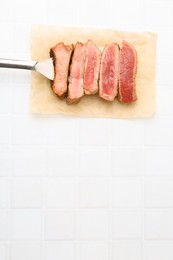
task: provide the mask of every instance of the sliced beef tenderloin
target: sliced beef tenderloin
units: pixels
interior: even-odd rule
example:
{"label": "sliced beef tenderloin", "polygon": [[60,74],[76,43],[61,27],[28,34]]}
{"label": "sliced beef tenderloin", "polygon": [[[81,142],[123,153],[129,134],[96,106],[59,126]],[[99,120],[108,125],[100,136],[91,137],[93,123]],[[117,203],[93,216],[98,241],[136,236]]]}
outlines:
{"label": "sliced beef tenderloin", "polygon": [[119,48],[118,44],[114,43],[113,43],[106,46],[103,51],[101,59],[100,75],[99,84],[99,96],[104,99],[109,101],[113,101],[117,94],[118,83],[119,67]]}
{"label": "sliced beef tenderloin", "polygon": [[123,41],[122,44],[120,52],[120,67],[119,86],[119,93],[118,97],[121,102],[125,103],[129,103],[137,100],[136,91],[136,86],[135,81],[137,66],[137,53],[134,47],[130,43]]}
{"label": "sliced beef tenderloin", "polygon": [[100,66],[101,52],[95,44],[90,40],[88,40],[88,41],[86,44],[86,58],[84,74],[84,90],[86,95],[94,94],[98,92],[98,81]]}
{"label": "sliced beef tenderloin", "polygon": [[84,71],[85,61],[86,57],[85,44],[81,43],[82,42],[77,42],[75,46],[74,51],[72,58],[72,62],[70,68],[70,80],[68,88],[68,92],[67,103],[69,104],[78,103],[83,95],[84,95],[84,79],[83,81]]}
{"label": "sliced beef tenderloin", "polygon": [[65,44],[61,42],[51,48],[50,52],[50,56],[53,57],[54,62],[54,66],[55,76],[52,85],[53,90],[60,98],[64,98],[66,94],[67,90],[68,78],[69,66],[72,53],[73,49],[73,45],[63,45]]}

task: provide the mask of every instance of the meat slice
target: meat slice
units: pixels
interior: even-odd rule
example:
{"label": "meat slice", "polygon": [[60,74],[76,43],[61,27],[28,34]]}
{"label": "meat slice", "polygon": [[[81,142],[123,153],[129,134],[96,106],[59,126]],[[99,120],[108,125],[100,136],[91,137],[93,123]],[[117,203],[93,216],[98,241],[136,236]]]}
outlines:
{"label": "meat slice", "polygon": [[128,103],[132,102],[137,100],[136,92],[136,88],[135,79],[137,67],[137,54],[135,48],[129,43],[124,41],[123,40],[122,45],[120,52],[120,68],[119,87],[119,93],[118,97],[121,102]]}
{"label": "meat slice", "polygon": [[88,40],[88,41],[86,44],[86,58],[84,74],[84,90],[86,95],[94,94],[98,92],[98,81],[100,66],[101,52],[94,43],[90,40]]}
{"label": "meat slice", "polygon": [[63,45],[65,44],[61,42],[51,48],[50,52],[50,56],[53,57],[54,63],[55,76],[53,82],[52,86],[53,90],[60,98],[64,98],[66,94],[67,90],[68,77],[69,67],[71,56],[73,49],[73,45]]}
{"label": "meat slice", "polygon": [[82,42],[77,42],[75,46],[74,51],[72,58],[72,63],[70,67],[70,80],[68,88],[68,92],[67,103],[71,104],[73,103],[77,103],[81,100],[80,99],[84,94],[84,82],[83,78],[84,74],[84,70],[86,55],[85,48],[85,44],[81,43]]}
{"label": "meat slice", "polygon": [[100,75],[99,86],[99,96],[104,99],[112,102],[117,94],[118,83],[119,67],[119,48],[118,44],[114,43],[113,43],[106,46],[103,51],[101,59]]}

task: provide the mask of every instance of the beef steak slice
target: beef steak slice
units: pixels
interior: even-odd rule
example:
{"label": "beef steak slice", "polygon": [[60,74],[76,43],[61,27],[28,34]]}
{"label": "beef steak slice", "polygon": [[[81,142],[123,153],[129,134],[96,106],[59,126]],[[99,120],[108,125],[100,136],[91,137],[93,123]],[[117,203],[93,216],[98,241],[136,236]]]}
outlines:
{"label": "beef steak slice", "polygon": [[125,41],[123,41],[122,44],[120,51],[120,67],[119,86],[119,92],[118,97],[119,101],[125,103],[129,103],[137,100],[136,91],[136,85],[135,81],[137,66],[137,53],[134,47],[129,43]]}

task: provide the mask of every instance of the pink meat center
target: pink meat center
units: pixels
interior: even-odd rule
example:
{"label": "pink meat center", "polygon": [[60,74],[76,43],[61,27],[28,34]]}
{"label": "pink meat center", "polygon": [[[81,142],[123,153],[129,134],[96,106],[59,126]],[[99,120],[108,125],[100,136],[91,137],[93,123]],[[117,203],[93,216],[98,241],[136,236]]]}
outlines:
{"label": "pink meat center", "polygon": [[124,47],[121,54],[120,63],[121,84],[121,94],[125,100],[127,102],[131,102],[129,101],[133,100],[133,91],[132,91],[134,83],[134,71],[135,57],[133,52],[131,49]]}
{"label": "pink meat center", "polygon": [[88,50],[88,60],[86,69],[85,74],[85,82],[84,82],[86,86],[90,86],[94,81],[94,72],[96,71],[94,71],[97,64],[97,58],[95,50],[94,50],[91,45],[91,48],[89,45]]}
{"label": "pink meat center", "polygon": [[114,90],[115,86],[114,87],[116,74],[115,67],[115,60],[116,54],[114,46],[113,47],[111,46],[107,52],[106,52],[103,63],[102,76],[102,84],[104,91],[105,94],[110,95],[111,95]]}

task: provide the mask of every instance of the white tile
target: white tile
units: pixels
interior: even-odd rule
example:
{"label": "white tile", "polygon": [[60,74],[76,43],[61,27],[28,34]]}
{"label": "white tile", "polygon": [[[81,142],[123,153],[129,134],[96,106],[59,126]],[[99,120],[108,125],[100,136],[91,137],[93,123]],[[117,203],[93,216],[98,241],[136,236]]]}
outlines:
{"label": "white tile", "polygon": [[[12,37],[12,27],[10,23],[11,22],[0,22],[0,35],[2,35],[1,39],[0,50],[0,54],[2,55],[3,52],[10,52],[12,49],[12,43],[11,45]],[[2,56],[0,56],[4,58],[4,54],[3,56]]]}
{"label": "white tile", "polygon": [[0,212],[0,241],[2,240],[6,240],[8,236],[8,216],[6,212]]}
{"label": "white tile", "polygon": [[[169,56],[164,56],[166,57],[160,56],[158,56],[157,63],[157,68],[156,66],[157,72],[157,83],[160,85],[164,85],[162,86],[169,85],[169,87],[171,87],[173,83],[173,81],[171,73],[171,63],[172,65],[171,60],[173,59]],[[167,66],[164,65],[166,64]]]}
{"label": "white tile", "polygon": [[121,178],[123,179],[117,178],[119,179],[113,178],[115,179],[111,179],[111,186],[112,202],[112,206],[115,207],[139,207],[141,206],[142,198],[141,199],[142,193],[142,187],[141,180],[139,179],[127,179]]}
{"label": "white tile", "polygon": [[10,161],[11,163],[10,158],[10,149],[7,147],[0,147],[0,176],[8,176],[10,169]]}
{"label": "white tile", "polygon": [[72,145],[76,144],[76,122],[77,122],[75,118],[65,117],[53,117],[51,118],[47,118],[46,121],[46,143],[52,145]]}
{"label": "white tile", "polygon": [[8,180],[3,178],[0,178],[0,208],[6,208],[8,205],[8,199],[9,189]]}
{"label": "white tile", "polygon": [[[110,14],[106,17],[109,19],[109,27],[112,27],[117,28],[117,26],[123,26],[128,31],[130,26],[135,27],[139,22],[140,26],[143,22],[143,13],[141,9],[140,1],[138,0],[133,0],[129,2],[129,1],[124,0],[122,1],[110,1],[110,4],[105,7],[108,13]],[[116,15],[116,22],[114,19],[114,11],[117,7],[118,9],[118,11]],[[102,9],[102,15],[104,15],[104,6]],[[126,8],[123,7],[126,6]]]}
{"label": "white tile", "polygon": [[7,144],[9,143],[10,131],[10,117],[5,117],[1,116],[0,119],[0,127],[1,125],[0,132],[0,146],[1,144],[5,145],[3,144]]}
{"label": "white tile", "polygon": [[[9,8],[10,2],[9,0],[5,1],[7,0],[3,0],[2,3],[0,13],[1,21],[9,21],[11,20],[13,16],[12,15],[13,13],[12,10],[13,12],[12,8]],[[7,15],[8,14],[10,15]]]}
{"label": "white tile", "polygon": [[[125,27],[129,28],[129,26],[140,22],[142,13],[140,9],[140,4],[139,6],[140,1],[136,0],[133,0],[131,5],[127,2],[123,1],[118,3],[119,13],[116,14],[117,18],[115,23],[114,18],[114,14],[113,10],[117,9],[117,1],[109,1],[109,5],[105,5],[105,2],[101,0],[99,3],[99,12],[95,13],[96,7],[98,6],[94,6],[92,0],[82,1],[80,7],[80,14],[76,11],[75,7],[78,3],[78,0],[73,1],[73,4],[67,0],[62,3],[61,7],[62,13],[57,17],[54,6],[57,4],[54,0],[52,4],[48,6],[48,19],[49,23],[59,24],[63,24],[67,25],[71,23],[71,24],[76,26],[101,27],[115,27],[118,25],[122,25]],[[102,20],[106,13],[110,13],[106,17],[105,21]],[[89,20],[86,13],[90,13],[90,18]],[[127,10],[124,10],[124,5],[127,5]],[[93,5],[92,10],[89,6]],[[68,9],[66,7],[69,2]],[[121,17],[120,12],[122,15]],[[129,12],[126,11],[129,10]],[[131,17],[130,15],[131,12]]]}
{"label": "white tile", "polygon": [[20,114],[29,113],[29,108],[30,90],[30,85],[28,84],[15,84],[13,88],[13,101],[12,105],[13,113]]}
{"label": "white tile", "polygon": [[0,114],[5,115],[10,113],[11,103],[11,97],[10,88],[9,84],[4,84],[0,89],[1,93],[0,98]]}
{"label": "white tile", "polygon": [[158,115],[165,116],[173,116],[173,110],[172,101],[173,91],[172,89],[168,89],[166,90],[158,90],[157,96],[158,108]]}
{"label": "white tile", "polygon": [[41,247],[39,245],[29,244],[14,244],[16,245],[12,245],[10,253],[10,260],[21,260],[25,259],[30,260],[41,260]]}
{"label": "white tile", "polygon": [[49,208],[73,208],[75,203],[75,183],[74,179],[68,178],[50,178],[46,180],[46,188],[45,192],[46,200],[46,206]]}
{"label": "white tile", "polygon": [[59,259],[64,260],[75,260],[75,249],[73,244],[67,243],[54,243],[52,244],[47,244],[45,250],[46,248],[45,255],[45,260],[55,260]]}
{"label": "white tile", "polygon": [[13,129],[12,136],[12,140],[13,144],[17,144],[18,145],[22,144],[22,145],[26,144],[33,145],[37,145],[42,144],[43,136],[43,123],[41,118],[37,116],[33,116],[30,115],[26,116],[14,116],[13,119],[13,123],[12,125]]}
{"label": "white tile", "polygon": [[32,210],[14,210],[12,211],[11,212],[11,225],[10,236],[12,240],[40,240],[41,238],[41,236],[42,220],[40,211]]}
{"label": "white tile", "polygon": [[38,2],[32,1],[32,0],[25,3],[24,1],[20,0],[15,0],[15,8],[21,8],[19,9],[23,11],[21,13],[20,11],[20,16],[18,12],[16,12],[14,13],[14,17],[15,21],[21,22],[40,23],[44,23],[45,21],[46,7],[45,5],[46,1],[42,1],[42,2],[41,6],[39,0]]}
{"label": "white tile", "polygon": [[117,120],[110,122],[112,123],[111,132],[111,141],[113,145],[126,145],[124,146],[133,145],[142,145],[144,141],[144,132],[143,121],[141,120],[127,120],[123,119],[125,120]]}
{"label": "white tile", "polygon": [[162,177],[169,176],[173,176],[173,159],[172,161],[173,155],[173,149],[172,147],[168,148],[158,147],[157,149],[151,148],[146,149],[145,157],[146,173],[147,176],[164,176]]}
{"label": "white tile", "polygon": [[112,176],[129,177],[136,176],[140,176],[143,174],[144,164],[144,152],[142,148],[115,148],[111,150],[111,161],[112,169],[111,167],[112,172]]}
{"label": "white tile", "polygon": [[142,249],[141,245],[139,241],[116,241],[118,242],[114,242],[112,246],[112,260],[142,260]]}
{"label": "white tile", "polygon": [[[52,0],[51,3],[51,5],[47,5],[47,21],[51,24],[67,25],[71,24],[73,26],[78,24],[77,23],[77,22],[81,16],[82,19],[82,15],[78,15],[78,13],[76,9],[75,10],[75,6],[78,2],[75,0],[73,3],[69,1],[65,1],[61,2],[61,11],[59,15],[57,17],[57,14],[55,6],[57,6],[57,2],[56,0]],[[67,7],[68,4],[68,9]],[[81,10],[82,12],[82,7]],[[71,23],[70,22],[71,20]]]}
{"label": "white tile", "polygon": [[173,134],[172,136],[173,128],[173,119],[166,119],[157,118],[150,120],[149,120],[145,122],[145,144],[148,145],[157,145],[155,146],[164,145],[173,145]]}
{"label": "white tile", "polygon": [[[146,25],[163,26],[168,26],[171,24],[172,20],[172,13],[173,5],[172,1],[165,1],[161,0],[163,1],[145,1],[144,4],[145,10],[144,8],[145,16],[145,23]],[[163,17],[163,19],[160,18]]]}
{"label": "white tile", "polygon": [[43,160],[43,152],[42,147],[32,146],[13,146],[12,151],[12,174],[15,176],[40,176],[43,174],[44,161]]}
{"label": "white tile", "polygon": [[41,180],[37,179],[30,179],[26,178],[24,179],[17,179],[12,181],[11,184],[11,204],[13,208],[37,208],[41,207],[42,197],[42,185]]}
{"label": "white tile", "polygon": [[[107,26],[109,18],[104,22],[102,21],[104,20],[100,18],[103,17],[103,5],[104,1],[100,0],[99,5],[99,10],[101,11],[96,14],[98,15],[95,15],[94,10],[96,8],[90,8],[88,7],[92,5],[92,0],[88,0],[87,2],[86,0],[81,2],[81,24],[84,26],[95,27],[103,27],[104,25]],[[92,13],[91,14],[91,18],[89,19],[88,20],[86,13],[88,12]],[[77,20],[80,25],[80,17],[78,16],[77,15]],[[107,6],[105,4],[105,11],[107,10]],[[110,11],[110,15],[111,17],[111,13]],[[85,11],[86,9],[86,12]]]}
{"label": "white tile", "polygon": [[145,248],[145,250],[146,260],[172,260],[173,258],[173,242],[171,241],[161,241],[163,242],[157,241],[147,241]]}
{"label": "white tile", "polygon": [[173,179],[165,179],[163,178],[161,179],[150,178],[146,180],[145,185],[145,206],[148,207],[173,207]]}
{"label": "white tile", "polygon": [[115,239],[140,239],[142,235],[142,217],[140,212],[114,212],[112,215],[112,238]]}
{"label": "white tile", "polygon": [[[1,77],[0,89],[7,85],[11,86],[10,85],[12,77],[12,71],[4,68],[3,70],[3,67],[0,71],[0,79]],[[9,55],[5,55],[6,58],[11,58],[11,57],[10,53]],[[4,57],[4,51],[0,51],[0,55],[3,55]]]}
{"label": "white tile", "polygon": [[77,259],[80,260],[97,260],[95,259],[104,260],[108,260],[109,258],[109,250],[108,243],[94,243],[89,242],[91,243],[80,243],[78,246],[78,255]]}
{"label": "white tile", "polygon": [[108,212],[90,211],[82,211],[78,213],[78,222],[79,238],[82,239],[94,239],[101,240],[108,239],[109,225]]}
{"label": "white tile", "polygon": [[173,227],[173,212],[169,211],[149,211],[151,212],[146,212],[145,217],[145,238],[148,239],[173,239],[173,231],[172,233]]}
{"label": "white tile", "polygon": [[109,150],[105,148],[98,148],[94,146],[90,146],[92,147],[82,148],[81,146],[79,157],[79,176],[82,177],[95,177],[108,176],[109,174],[110,161],[109,156]]}
{"label": "white tile", "polygon": [[[30,25],[27,23],[14,23],[13,26],[13,47],[15,54],[16,52],[21,53],[25,53],[29,52],[30,48]],[[18,40],[21,38],[21,34],[23,40]]]}
{"label": "white tile", "polygon": [[74,176],[77,170],[77,163],[78,155],[75,149],[70,148],[66,148],[54,147],[47,146],[46,151],[46,175],[49,176],[68,177]]}
{"label": "white tile", "polygon": [[0,245],[0,259],[3,260],[7,260],[7,249],[6,245]]}
{"label": "white tile", "polygon": [[[171,24],[168,28],[168,26],[160,26],[156,28],[154,28],[154,32],[155,30],[158,34],[157,45],[157,49],[160,56],[171,56],[173,55],[173,51],[171,47],[172,47],[173,43],[173,36]],[[169,39],[170,40],[165,40],[165,39]]]}
{"label": "white tile", "polygon": [[[89,8],[89,5],[90,7],[92,3],[91,0],[87,0],[89,1],[82,1],[81,4],[81,24],[85,26],[88,25],[90,27],[94,27],[103,26],[103,21],[101,19],[102,9],[103,5],[103,1],[100,1],[99,4],[99,10],[101,11],[96,14],[98,15],[94,15],[94,9],[96,8]],[[90,12],[91,16],[91,18],[89,19],[87,19],[87,15],[85,14],[88,12]],[[79,24],[79,18],[80,18],[78,15],[76,19]],[[105,23],[107,22],[106,20]],[[106,10],[106,7],[105,8]]]}
{"label": "white tile", "polygon": [[[16,85],[20,85],[27,86],[29,81],[30,83],[31,81],[31,72],[32,71],[28,70],[12,69],[11,71],[11,75],[12,79],[11,81],[15,83],[13,84],[11,84],[14,89],[13,91],[15,91],[15,89]],[[13,59],[24,60],[31,60],[31,57],[26,54],[22,54],[17,52],[14,52],[13,57]],[[29,104],[29,100],[27,100],[27,104],[25,105]],[[17,97],[17,94],[16,95]],[[23,104],[23,101],[22,102]],[[25,107],[26,109],[26,106]]]}
{"label": "white tile", "polygon": [[85,118],[87,119],[79,119],[79,144],[84,145],[104,145],[108,144],[109,140],[109,120],[103,119],[91,119]]}
{"label": "white tile", "polygon": [[108,207],[108,182],[106,179],[100,178],[84,178],[79,181],[79,203],[80,207],[92,207],[90,208],[97,207]]}
{"label": "white tile", "polygon": [[70,211],[48,211],[46,212],[45,225],[45,239],[48,240],[73,240],[75,237],[75,213]]}

